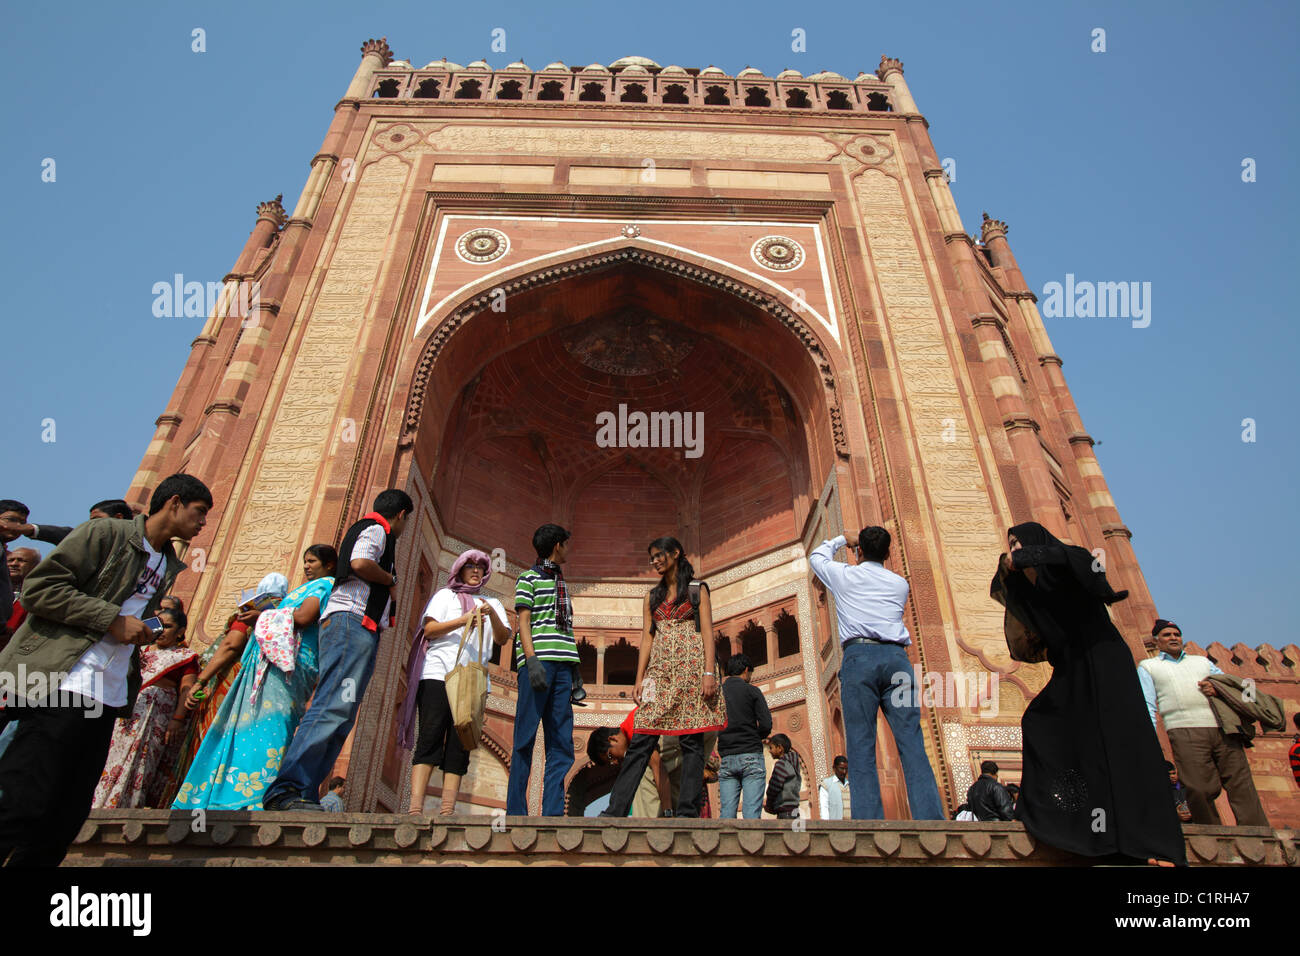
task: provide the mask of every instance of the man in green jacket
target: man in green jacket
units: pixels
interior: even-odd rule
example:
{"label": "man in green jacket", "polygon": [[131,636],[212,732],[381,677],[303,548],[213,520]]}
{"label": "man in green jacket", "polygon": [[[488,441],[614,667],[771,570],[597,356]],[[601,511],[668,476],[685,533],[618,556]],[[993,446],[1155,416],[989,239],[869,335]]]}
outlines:
{"label": "man in green jacket", "polygon": [[179,474],[166,478],[153,493],[147,518],[90,520],[77,527],[26,577],[23,596],[29,614],[0,655],[0,697],[18,728],[0,760],[0,860],[11,866],[58,866],[88,813],[107,756],[115,719],[130,714],[141,683],[138,647],[152,643],[157,636],[146,624],[184,566],[172,547],[172,539],[190,540],[203,529],[212,500],[210,490],[194,476]]}

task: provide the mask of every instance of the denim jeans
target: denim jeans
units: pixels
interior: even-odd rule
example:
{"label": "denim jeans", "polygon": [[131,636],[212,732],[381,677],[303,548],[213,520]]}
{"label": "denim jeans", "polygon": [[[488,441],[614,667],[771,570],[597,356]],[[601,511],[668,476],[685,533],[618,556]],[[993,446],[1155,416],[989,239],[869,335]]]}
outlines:
{"label": "denim jeans", "polygon": [[718,780],[722,819],[735,819],[743,791],[743,819],[761,819],[765,787],[765,764],[762,752],[722,756]]}
{"label": "denim jeans", "polygon": [[549,685],[542,695],[533,691],[526,668],[520,667],[518,695],[514,725],[513,750],[507,789],[507,815],[528,816],[528,789],[534,745],[539,720],[543,730],[545,753],[542,816],[563,816],[565,808],[565,778],[574,763],[573,734],[573,714],[570,696],[573,683],[573,664],[542,660]]}
{"label": "denim jeans", "polygon": [[363,626],[361,615],[336,611],[321,622],[319,633],[319,678],[310,707],[304,715],[284,756],[278,775],[263,797],[264,807],[274,799],[287,796],[300,796],[313,802],[317,800],[319,787],[331,772],[353,726],[365,691],[374,670],[379,636]]}
{"label": "denim jeans", "polygon": [[[844,649],[840,678],[851,800],[851,818],[857,820],[884,819],[876,762],[876,730],[878,710],[883,710],[894,737],[903,767],[911,816],[915,820],[946,820],[931,766],[925,753],[920,726],[919,687],[905,648],[901,645],[853,644]],[[902,684],[894,675],[906,674],[908,683]],[[894,699],[896,695],[904,698],[901,704]]]}

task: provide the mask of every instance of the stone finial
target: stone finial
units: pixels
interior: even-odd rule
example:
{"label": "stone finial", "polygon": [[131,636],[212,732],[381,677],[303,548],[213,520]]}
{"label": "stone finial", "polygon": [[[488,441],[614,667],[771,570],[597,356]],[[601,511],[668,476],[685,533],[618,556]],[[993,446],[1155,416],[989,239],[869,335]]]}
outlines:
{"label": "stone finial", "polygon": [[266,219],[274,223],[277,229],[281,227],[286,220],[286,212],[282,204],[283,194],[279,194],[272,200],[260,203],[257,207],[258,219]]}
{"label": "stone finial", "polygon": [[884,81],[890,73],[894,72],[903,73],[903,65],[902,61],[896,58],[892,58],[882,55],[880,63],[876,71],[876,75],[880,80]]}
{"label": "stone finial", "polygon": [[1007,224],[1003,221],[991,219],[988,214],[984,211],[981,229],[981,239],[984,244],[988,244],[989,241],[994,238],[1005,238],[1007,233]]}
{"label": "stone finial", "polygon": [[372,39],[367,40],[360,48],[364,58],[364,56],[374,53],[380,56],[383,66],[387,66],[393,59],[393,54],[384,36],[378,40]]}

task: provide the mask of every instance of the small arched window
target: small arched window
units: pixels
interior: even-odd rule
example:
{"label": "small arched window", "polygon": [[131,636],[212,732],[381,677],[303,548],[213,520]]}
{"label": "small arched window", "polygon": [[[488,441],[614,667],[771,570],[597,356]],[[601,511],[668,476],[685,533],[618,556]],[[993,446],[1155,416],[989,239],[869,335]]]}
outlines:
{"label": "small arched window", "polygon": [[604,102],[606,98],[604,91],[603,84],[596,82],[583,84],[582,92],[579,97],[579,101],[588,102]]}
{"label": "small arched window", "polygon": [[706,95],[703,101],[705,105],[730,105],[730,101],[723,86],[711,86],[706,88]]}
{"label": "small arched window", "polygon": [[744,105],[758,107],[771,107],[770,99],[767,93],[763,88],[758,87],[748,88]]}
{"label": "small arched window", "polygon": [[521,100],[523,97],[522,89],[520,81],[514,80],[503,82],[497,93],[497,99],[502,100]]}
{"label": "small arched window", "polygon": [[786,108],[811,108],[811,104],[805,91],[801,89],[792,89],[787,93],[786,104]]}
{"label": "small arched window", "polygon": [[620,102],[635,103],[644,103],[648,102],[644,85],[632,83],[626,86],[620,98]]}
{"label": "small arched window", "polygon": [[457,99],[480,99],[482,96],[482,86],[480,81],[476,79],[467,79],[462,82],[454,97]]}
{"label": "small arched window", "polygon": [[884,93],[876,92],[868,95],[867,100],[867,106],[869,111],[892,112],[892,107],[889,103],[888,99]]}
{"label": "small arched window", "polygon": [[440,91],[440,84],[438,80],[430,78],[421,81],[413,94],[413,98],[437,98]]}
{"label": "small arched window", "polygon": [[544,101],[562,101],[565,97],[564,85],[559,81],[551,81],[543,83],[537,98]]}
{"label": "small arched window", "polygon": [[667,104],[689,104],[689,98],[685,87],[678,84],[670,84],[665,88],[662,101]]}
{"label": "small arched window", "polygon": [[847,93],[837,90],[827,94],[827,109],[848,110],[852,108]]}
{"label": "small arched window", "polygon": [[376,98],[397,98],[400,84],[398,79],[386,79],[379,83],[373,95]]}

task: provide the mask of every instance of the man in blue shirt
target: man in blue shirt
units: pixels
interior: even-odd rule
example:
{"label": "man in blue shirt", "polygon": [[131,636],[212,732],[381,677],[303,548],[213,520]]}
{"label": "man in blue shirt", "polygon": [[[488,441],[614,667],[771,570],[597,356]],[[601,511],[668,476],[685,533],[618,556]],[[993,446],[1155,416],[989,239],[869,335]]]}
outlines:
{"label": "man in blue shirt", "polygon": [[[844,535],[823,542],[810,554],[810,566],[833,596],[843,656],[839,677],[849,765],[852,820],[884,819],[876,762],[876,712],[884,710],[902,761],[912,820],[946,820],[921,733],[918,684],[905,648],[912,643],[902,617],[909,591],[908,581],[882,566],[889,553],[891,537],[886,529],[872,525],[851,538]],[[860,561],[853,566],[832,560],[835,553],[846,544],[856,551]]]}

